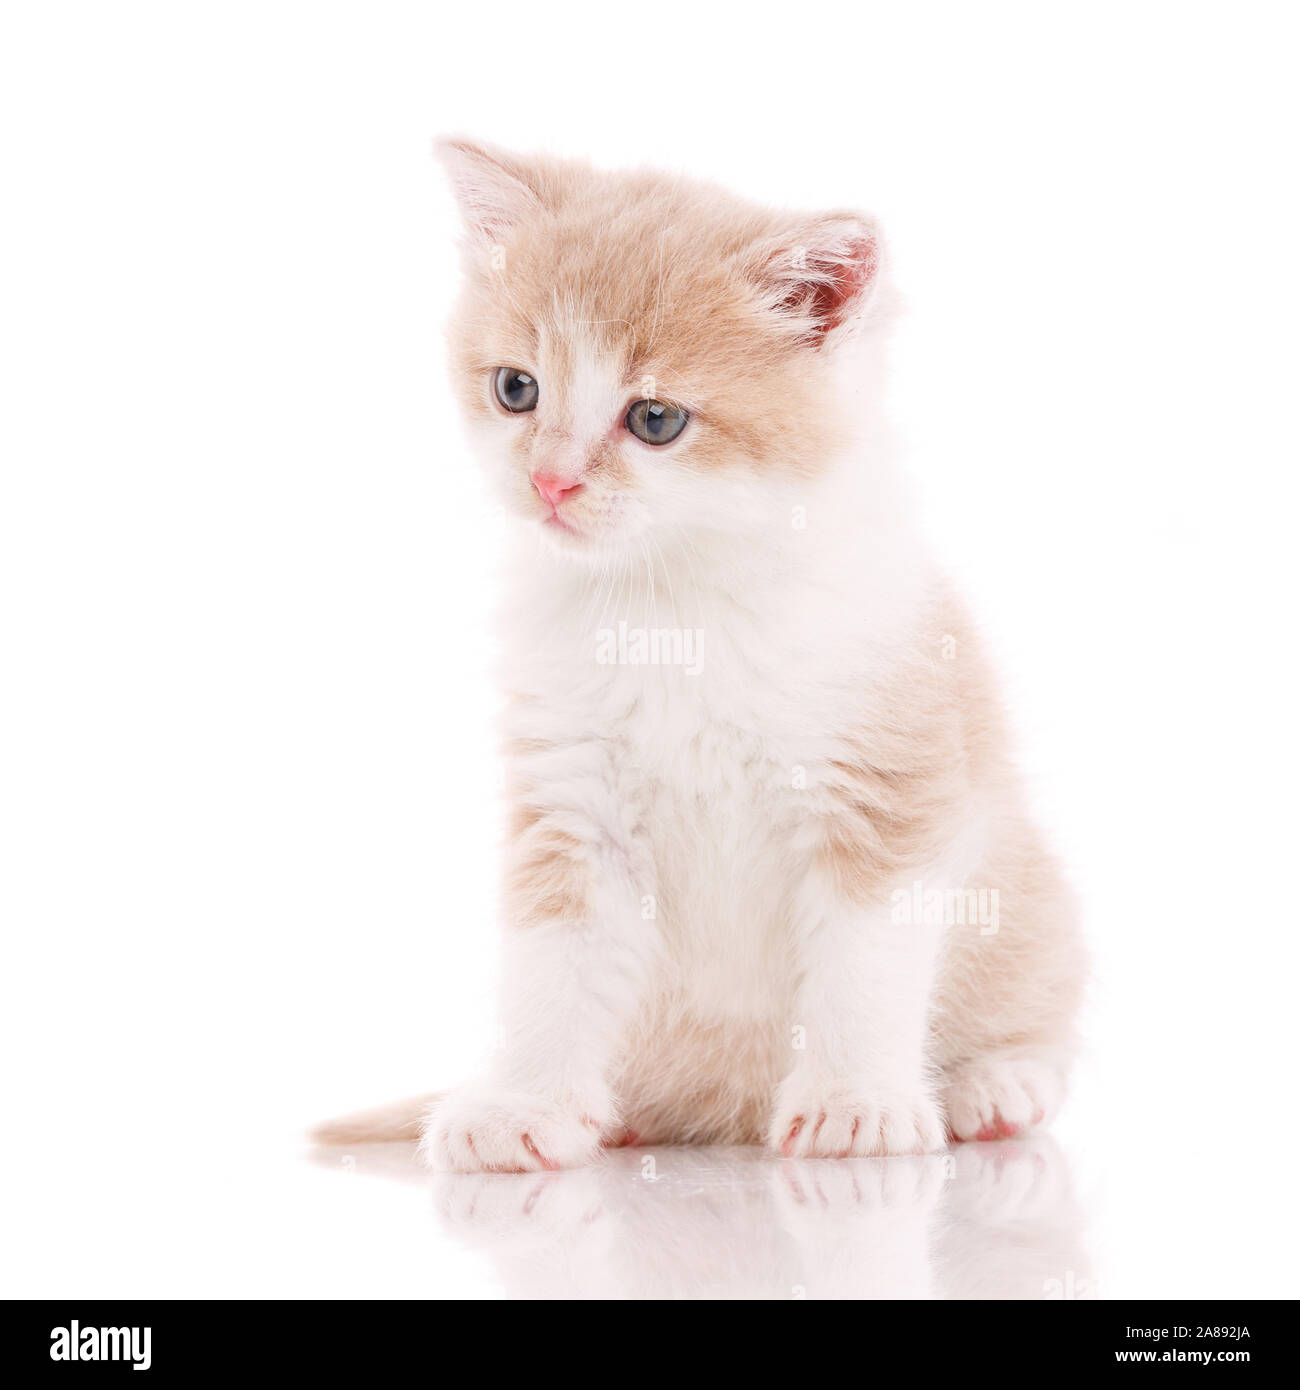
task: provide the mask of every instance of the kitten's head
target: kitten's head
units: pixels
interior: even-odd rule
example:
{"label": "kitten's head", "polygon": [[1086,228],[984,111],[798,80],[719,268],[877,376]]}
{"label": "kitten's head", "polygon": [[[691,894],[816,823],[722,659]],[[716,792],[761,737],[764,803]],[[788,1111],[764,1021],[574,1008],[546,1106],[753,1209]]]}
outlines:
{"label": "kitten's head", "polygon": [[880,300],[881,243],[870,220],[851,214],[802,216],[761,209],[711,187],[651,173],[603,173],[582,163],[516,156],[458,139],[439,144],[466,222],[466,288],[451,332],[458,387],[481,451],[499,474],[511,507],[569,553],[589,556],[641,545],[646,534],[663,545],[701,529],[731,532],[771,518],[770,498],[816,473],[843,448],[862,404],[847,387],[841,360]]}

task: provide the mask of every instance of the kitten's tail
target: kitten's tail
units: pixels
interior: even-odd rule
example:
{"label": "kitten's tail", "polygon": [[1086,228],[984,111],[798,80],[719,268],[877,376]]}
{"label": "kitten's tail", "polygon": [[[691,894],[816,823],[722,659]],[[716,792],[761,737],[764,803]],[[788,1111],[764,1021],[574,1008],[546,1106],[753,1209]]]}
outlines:
{"label": "kitten's tail", "polygon": [[432,1093],[362,1111],[324,1122],[310,1131],[310,1139],[321,1145],[348,1145],[371,1142],[412,1141],[419,1139],[421,1123],[434,1104],[442,1098],[441,1093]]}

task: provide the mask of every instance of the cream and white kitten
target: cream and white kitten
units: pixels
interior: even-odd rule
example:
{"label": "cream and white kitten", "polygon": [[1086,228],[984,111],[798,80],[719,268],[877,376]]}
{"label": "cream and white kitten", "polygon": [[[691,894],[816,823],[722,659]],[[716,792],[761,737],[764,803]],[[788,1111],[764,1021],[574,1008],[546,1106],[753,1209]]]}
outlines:
{"label": "cream and white kitten", "polygon": [[712,187],[646,172],[603,173],[577,162],[521,157],[458,140],[440,146],[466,221],[466,286],[452,330],[456,378],[475,444],[518,520],[507,620],[508,762],[513,813],[504,896],[507,944],[503,1044],[487,1075],[438,1100],[419,1123],[409,1104],[335,1124],[321,1136],[345,1141],[419,1133],[429,1163],[458,1171],[517,1170],[584,1164],[606,1143],[766,1143],[793,1157],[931,1152],[954,1139],[1003,1137],[1049,1117],[1062,1098],[1083,974],[1071,897],[1024,810],[995,693],[968,621],[919,542],[896,480],[883,413],[883,348],[893,305],[875,225],[852,212],[802,216],[764,210]]}

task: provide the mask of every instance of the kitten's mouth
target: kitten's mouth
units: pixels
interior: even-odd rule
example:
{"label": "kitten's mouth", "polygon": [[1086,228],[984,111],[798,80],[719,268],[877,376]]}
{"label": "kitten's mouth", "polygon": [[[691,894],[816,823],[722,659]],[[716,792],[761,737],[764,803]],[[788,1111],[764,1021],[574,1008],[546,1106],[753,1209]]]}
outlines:
{"label": "kitten's mouth", "polygon": [[556,536],[570,537],[574,542],[582,542],[586,540],[586,534],[568,519],[553,511],[551,515],[542,518],[542,526]]}

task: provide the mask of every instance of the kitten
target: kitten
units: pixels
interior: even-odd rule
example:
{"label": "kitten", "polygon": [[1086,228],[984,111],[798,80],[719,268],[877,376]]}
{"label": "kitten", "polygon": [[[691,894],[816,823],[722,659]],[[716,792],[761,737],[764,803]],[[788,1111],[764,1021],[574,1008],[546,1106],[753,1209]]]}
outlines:
{"label": "kitten", "polygon": [[[766,211],[712,187],[646,172],[603,173],[577,162],[521,157],[456,139],[440,145],[466,224],[464,295],[452,327],[455,379],[476,448],[518,522],[507,630],[509,780],[513,808],[504,896],[507,949],[503,1045],[485,1077],[437,1101],[418,1128],[429,1163],[459,1171],[540,1169],[582,1164],[613,1143],[765,1143],[792,1157],[933,1152],[954,1139],[1001,1138],[1048,1118],[1061,1102],[1083,974],[1072,899],[1024,809],[994,689],[964,612],[920,546],[891,463],[882,354],[894,306],[876,226],[852,212],[804,216]],[[404,1137],[417,1128],[409,1105],[326,1127],[325,1138]]]}

